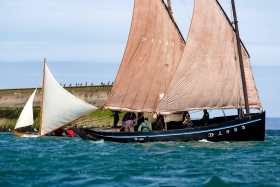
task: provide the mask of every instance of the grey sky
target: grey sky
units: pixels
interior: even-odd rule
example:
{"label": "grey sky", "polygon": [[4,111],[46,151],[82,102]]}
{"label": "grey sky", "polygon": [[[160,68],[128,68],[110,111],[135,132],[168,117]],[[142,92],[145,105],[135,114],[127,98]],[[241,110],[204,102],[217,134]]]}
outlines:
{"label": "grey sky", "polygon": [[[125,49],[131,22],[134,4],[134,0],[79,0],[42,0],[38,1],[28,0],[16,0],[10,1],[0,0],[0,89],[23,87],[36,87],[41,81],[42,77],[43,59],[46,58],[56,77],[62,84],[89,83],[99,84],[103,82],[114,81]],[[280,26],[279,21],[280,15],[279,10],[280,0],[236,0],[236,5],[241,37],[251,56],[251,61],[256,82],[264,108],[268,110],[269,117],[280,117],[275,106],[279,104],[278,94],[280,89],[280,62]],[[187,38],[190,21],[182,0],[171,0],[175,19],[179,26],[185,38]],[[219,0],[230,18],[230,0]],[[191,17],[194,2],[193,0],[184,0]],[[260,66],[267,66],[264,72]]]}

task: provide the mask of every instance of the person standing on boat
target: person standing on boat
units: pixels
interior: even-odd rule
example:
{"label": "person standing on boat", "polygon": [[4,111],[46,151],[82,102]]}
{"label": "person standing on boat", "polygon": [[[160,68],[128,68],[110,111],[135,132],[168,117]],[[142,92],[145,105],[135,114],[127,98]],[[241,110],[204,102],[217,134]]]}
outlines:
{"label": "person standing on boat", "polygon": [[127,112],[124,116],[122,120],[122,124],[125,128],[125,132],[134,132],[134,127],[136,124],[136,117],[135,113],[131,112]]}
{"label": "person standing on boat", "polygon": [[114,128],[116,128],[119,120],[119,114],[118,116],[119,112],[117,111],[112,110],[112,111],[114,118]]}
{"label": "person standing on boat", "polygon": [[135,127],[134,128],[135,131],[137,131],[139,127],[144,121],[144,116],[142,112],[139,112],[137,116],[137,123]]}
{"label": "person standing on boat", "polygon": [[155,131],[159,130],[163,130],[164,129],[164,125],[162,124],[164,124],[164,120],[162,115],[159,115],[155,124],[154,130],[157,130]]}
{"label": "person standing on boat", "polygon": [[203,111],[204,112],[203,119],[203,125],[207,126],[208,124],[209,126],[209,114],[205,108]]}
{"label": "person standing on boat", "polygon": [[149,123],[148,118],[145,118],[144,120],[140,125],[138,129],[138,131],[147,132],[148,131],[152,131],[152,126],[150,122]]}

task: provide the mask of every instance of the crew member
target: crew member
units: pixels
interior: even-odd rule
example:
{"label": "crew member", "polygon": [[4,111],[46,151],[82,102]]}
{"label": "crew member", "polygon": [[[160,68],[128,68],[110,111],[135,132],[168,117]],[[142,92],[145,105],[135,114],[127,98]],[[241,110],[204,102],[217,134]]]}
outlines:
{"label": "crew member", "polygon": [[164,125],[162,124],[164,124],[164,120],[162,115],[159,115],[155,124],[154,130],[157,130],[155,131],[159,130],[163,130],[164,129]]}
{"label": "crew member", "polygon": [[114,128],[116,128],[119,121],[119,114],[118,116],[119,112],[117,111],[112,110],[112,111],[114,118]]}
{"label": "crew member", "polygon": [[208,124],[209,126],[209,114],[205,108],[203,111],[204,112],[203,119],[203,125],[207,126]]}
{"label": "crew member", "polygon": [[147,131],[151,131],[152,130],[152,126],[150,122],[149,122],[147,117],[146,119],[145,117],[144,122],[141,123],[138,129],[138,131],[147,132]]}
{"label": "crew member", "polygon": [[193,126],[193,122],[191,120],[189,115],[186,115],[184,120],[183,123],[183,128],[187,128],[185,127],[192,128]]}
{"label": "crew member", "polygon": [[62,127],[54,131],[54,135],[52,136],[64,136],[62,135],[63,133],[64,128]]}
{"label": "crew member", "polygon": [[122,120],[122,124],[125,128],[125,132],[134,132],[134,127],[136,124],[136,117],[135,113],[131,112],[129,112],[125,114]]}
{"label": "crew member", "polygon": [[[69,129],[66,131],[66,135],[69,137],[76,137],[76,133],[71,129]],[[74,127],[77,128],[77,126]]]}

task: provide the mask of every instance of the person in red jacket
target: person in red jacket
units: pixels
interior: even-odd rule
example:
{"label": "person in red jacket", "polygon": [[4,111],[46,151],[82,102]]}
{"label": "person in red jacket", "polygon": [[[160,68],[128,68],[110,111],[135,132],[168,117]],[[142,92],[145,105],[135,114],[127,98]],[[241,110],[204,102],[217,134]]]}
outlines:
{"label": "person in red jacket", "polygon": [[[70,129],[69,128],[66,132],[67,136],[70,137],[76,137],[76,135],[74,131]],[[75,126],[76,128],[78,127],[76,126]]]}

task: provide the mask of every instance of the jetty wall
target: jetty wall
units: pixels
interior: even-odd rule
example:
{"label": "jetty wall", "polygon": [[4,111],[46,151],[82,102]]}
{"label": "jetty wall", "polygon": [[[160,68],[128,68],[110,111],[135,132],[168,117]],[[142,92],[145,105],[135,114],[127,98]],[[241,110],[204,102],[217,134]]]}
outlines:
{"label": "jetty wall", "polygon": [[[98,107],[103,105],[108,97],[112,88],[112,85],[95,85],[93,86],[68,86],[64,87],[66,90],[75,96],[89,103]],[[33,92],[34,92],[35,88],[17,88],[15,89],[0,89],[0,108],[22,108],[23,106],[27,101]],[[37,87],[37,91],[35,95],[33,106],[35,107],[39,107],[41,106],[42,94],[42,89]]]}

